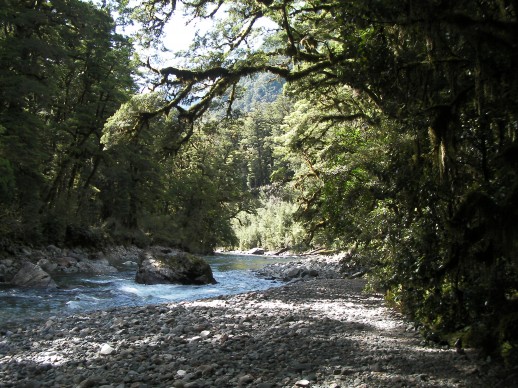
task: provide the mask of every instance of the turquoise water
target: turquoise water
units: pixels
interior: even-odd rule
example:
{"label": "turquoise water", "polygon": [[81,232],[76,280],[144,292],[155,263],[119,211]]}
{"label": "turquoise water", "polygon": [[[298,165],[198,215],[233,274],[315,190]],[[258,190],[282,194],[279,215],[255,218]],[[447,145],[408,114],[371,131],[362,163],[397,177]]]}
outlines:
{"label": "turquoise water", "polygon": [[67,315],[96,310],[102,310],[125,306],[137,306],[198,299],[266,289],[280,285],[280,283],[256,277],[253,272],[267,264],[289,260],[284,258],[269,258],[260,256],[224,254],[206,257],[213,271],[217,284],[201,286],[169,285],[145,285],[134,283],[135,270],[99,276],[74,275],[55,279],[60,288],[56,290],[36,290],[6,289],[0,290],[0,328],[13,326],[21,323],[39,320],[54,316]]}

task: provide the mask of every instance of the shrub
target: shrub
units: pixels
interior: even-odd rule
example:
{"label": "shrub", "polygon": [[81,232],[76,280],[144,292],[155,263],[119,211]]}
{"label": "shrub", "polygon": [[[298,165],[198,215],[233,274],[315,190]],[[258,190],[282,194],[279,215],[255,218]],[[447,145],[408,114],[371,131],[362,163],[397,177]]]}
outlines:
{"label": "shrub", "polygon": [[266,198],[262,195],[261,204],[254,214],[241,212],[233,223],[234,232],[238,240],[238,249],[245,250],[259,246],[268,250],[274,250],[285,247],[289,247],[294,251],[305,249],[304,239],[305,235],[302,225],[294,219],[294,215],[297,209],[297,205],[287,200],[272,196]]}

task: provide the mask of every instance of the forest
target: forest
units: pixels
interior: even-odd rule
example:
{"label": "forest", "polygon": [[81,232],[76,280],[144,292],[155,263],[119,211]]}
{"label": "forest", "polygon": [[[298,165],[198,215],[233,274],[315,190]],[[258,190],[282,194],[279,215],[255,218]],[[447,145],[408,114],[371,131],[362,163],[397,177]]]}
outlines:
{"label": "forest", "polygon": [[[287,247],[296,252],[319,247],[351,251],[369,267],[369,286],[384,293],[389,303],[426,328],[430,336],[447,339],[459,337],[514,366],[518,360],[518,46],[517,0],[241,0],[162,0],[85,2],[78,0],[0,0],[0,250],[8,251],[13,244],[100,247],[112,244],[169,245],[193,252],[210,252],[216,248],[247,249],[258,245],[271,250]],[[188,50],[173,53],[174,61],[166,62],[161,53],[167,22],[177,13],[188,21],[213,20],[211,29],[197,33]],[[132,26],[133,34],[121,33]]]}

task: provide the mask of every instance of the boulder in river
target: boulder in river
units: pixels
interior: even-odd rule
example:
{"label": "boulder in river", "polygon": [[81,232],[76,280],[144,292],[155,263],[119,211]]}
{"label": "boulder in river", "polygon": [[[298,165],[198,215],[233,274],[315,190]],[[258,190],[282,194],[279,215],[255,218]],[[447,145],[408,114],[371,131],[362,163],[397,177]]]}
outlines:
{"label": "boulder in river", "polygon": [[110,265],[109,261],[105,257],[100,259],[93,260],[87,259],[83,259],[77,263],[78,271],[83,272],[97,274],[106,274],[118,272],[116,268]]}
{"label": "boulder in river", "polygon": [[261,255],[263,255],[265,252],[264,248],[256,247],[251,249],[248,252],[248,254]]}
{"label": "boulder in river", "polygon": [[138,269],[136,276],[136,282],[142,284],[173,284],[192,285],[215,284],[216,282],[209,264],[203,259],[185,252],[164,250],[160,251],[154,250],[148,250],[141,253]]}
{"label": "boulder in river", "polygon": [[20,269],[14,276],[10,282],[15,286],[27,288],[57,288],[56,284],[49,274],[46,272],[39,266],[29,262],[25,262]]}

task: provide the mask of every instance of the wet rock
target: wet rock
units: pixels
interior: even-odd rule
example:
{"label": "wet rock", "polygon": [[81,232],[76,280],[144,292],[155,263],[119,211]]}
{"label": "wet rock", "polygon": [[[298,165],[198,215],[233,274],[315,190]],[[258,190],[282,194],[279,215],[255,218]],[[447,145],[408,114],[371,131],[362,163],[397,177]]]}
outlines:
{"label": "wet rock", "polygon": [[301,268],[297,267],[293,268],[291,268],[286,271],[285,274],[285,278],[289,280],[297,277],[301,274],[302,270]]}
{"label": "wet rock", "polygon": [[62,250],[56,246],[54,245],[48,245],[46,249],[51,253],[57,255],[61,254],[62,252]]}
{"label": "wet rock", "polygon": [[83,259],[77,263],[78,271],[95,274],[106,274],[118,272],[118,271],[115,267],[111,266],[107,259],[101,259],[93,260],[87,259]]}
{"label": "wet rock", "polygon": [[263,255],[265,252],[264,248],[256,247],[251,249],[246,253],[250,254],[257,255]]}
{"label": "wet rock", "polygon": [[13,264],[13,260],[11,259],[2,259],[4,260],[0,260],[0,265],[2,265],[6,267],[11,267]]}
{"label": "wet rock", "polygon": [[49,260],[45,258],[41,258],[37,263],[37,265],[41,267],[44,271],[49,272],[49,273],[57,270],[58,264]]}
{"label": "wet rock", "polygon": [[191,284],[197,285],[208,284],[215,284],[216,282],[214,278],[209,264],[203,259],[193,255],[183,252],[176,251],[166,252],[159,252],[155,251],[146,251],[142,253],[136,277],[136,282],[143,284],[182,284],[186,285]]}
{"label": "wet rock", "polygon": [[65,272],[71,268],[76,266],[78,261],[76,258],[65,256],[66,257],[61,257],[57,259],[54,261],[57,265],[58,269],[59,269]]}
{"label": "wet rock", "polygon": [[264,382],[257,384],[257,388],[273,388],[275,385],[272,383]]}
{"label": "wet rock", "polygon": [[33,264],[29,262],[25,262],[22,266],[20,270],[15,274],[11,282],[14,286],[26,288],[57,288],[57,285],[50,275],[37,265]]}

